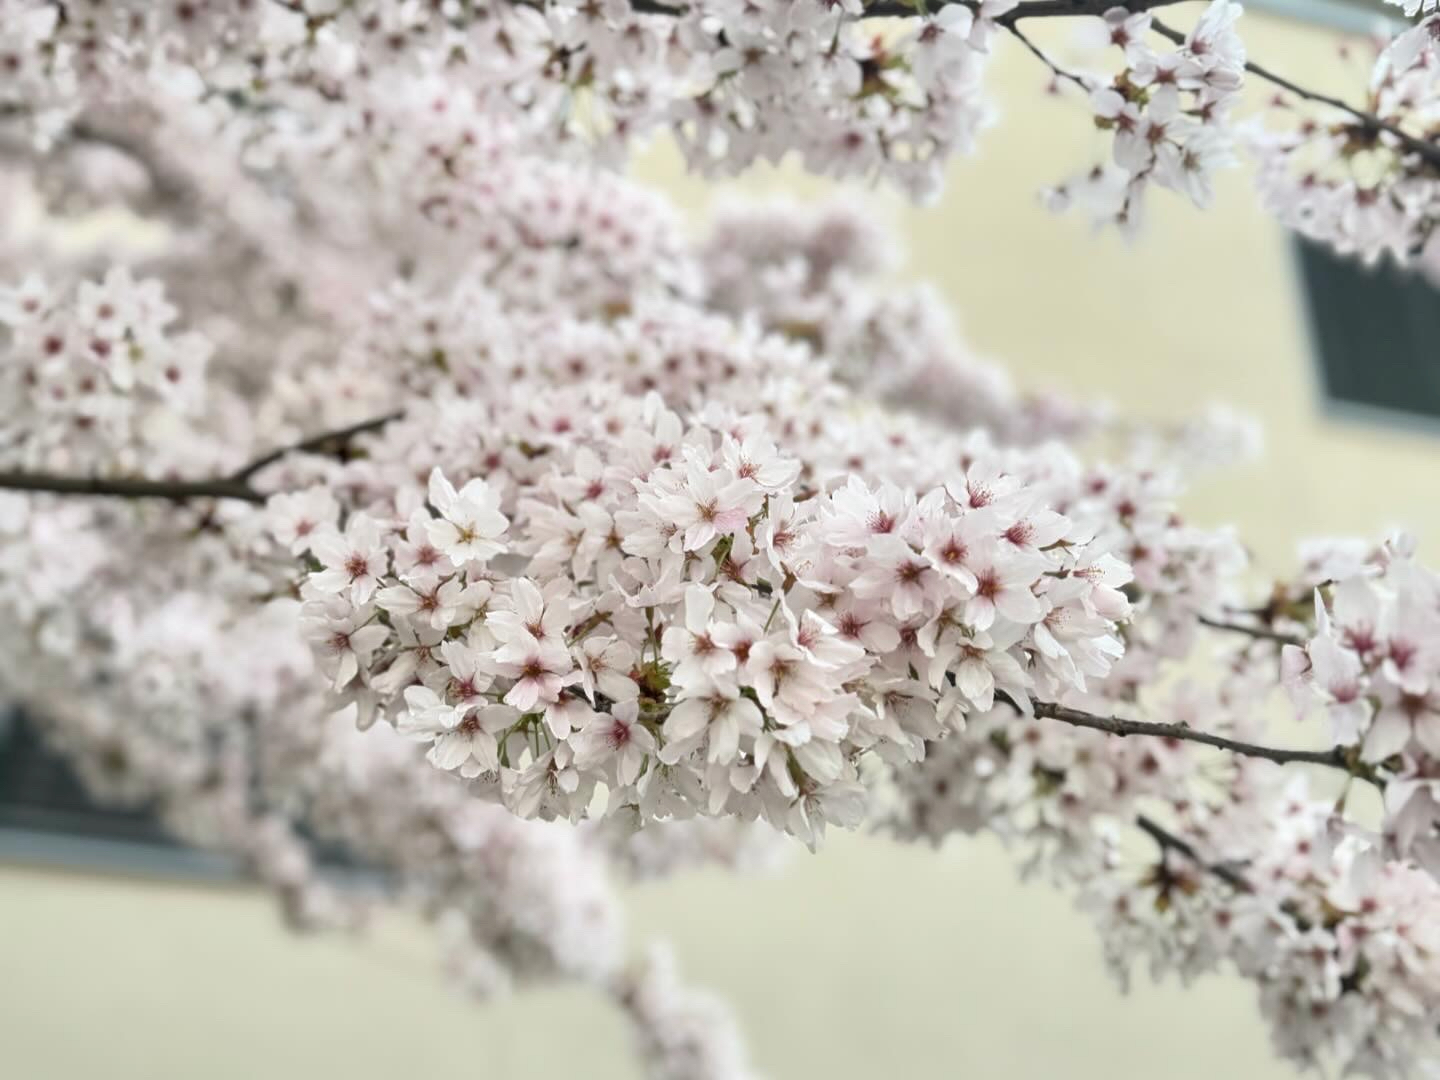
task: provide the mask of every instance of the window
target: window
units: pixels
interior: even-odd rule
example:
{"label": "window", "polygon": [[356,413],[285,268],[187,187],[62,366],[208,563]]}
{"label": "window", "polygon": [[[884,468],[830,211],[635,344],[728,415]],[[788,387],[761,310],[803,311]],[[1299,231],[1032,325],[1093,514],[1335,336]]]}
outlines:
{"label": "window", "polygon": [[[33,726],[17,711],[6,712],[0,703],[0,862],[91,870],[158,877],[240,880],[244,869],[232,858],[187,847],[172,838],[152,813],[143,808],[124,809],[96,804],[63,758],[48,749]],[[376,882],[375,872],[333,845],[312,845],[320,872],[335,885],[368,885]]]}
{"label": "window", "polygon": [[1440,290],[1418,273],[1400,270],[1387,261],[1371,269],[1302,240],[1298,244],[1299,276],[1303,287],[1321,388],[1328,403],[1343,412],[1376,410],[1429,423],[1440,419]]}
{"label": "window", "polygon": [[1381,0],[1248,0],[1244,7],[1257,11],[1319,23],[1354,33],[1365,33],[1373,29],[1379,20],[1397,21],[1402,15],[1400,9]]}
{"label": "window", "polygon": [[174,842],[151,814],[142,809],[120,809],[97,806],[65,762],[46,748],[34,729],[18,711],[0,712],[0,861],[37,865],[71,867],[168,877],[236,877],[239,871],[234,862],[220,856],[188,849]]}

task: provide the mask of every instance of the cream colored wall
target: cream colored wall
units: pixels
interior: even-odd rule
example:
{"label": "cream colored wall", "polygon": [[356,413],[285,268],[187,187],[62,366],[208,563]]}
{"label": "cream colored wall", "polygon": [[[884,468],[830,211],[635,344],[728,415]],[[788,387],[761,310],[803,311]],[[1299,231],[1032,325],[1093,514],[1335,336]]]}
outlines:
{"label": "cream colored wall", "polygon": [[[1195,519],[1238,522],[1260,558],[1283,570],[1299,537],[1322,532],[1370,533],[1396,522],[1439,537],[1437,442],[1430,436],[1338,422],[1319,411],[1285,242],[1256,207],[1243,172],[1225,178],[1217,208],[1207,216],[1161,197],[1147,233],[1131,246],[1040,210],[1033,191],[1089,158],[1091,143],[1075,105],[1041,98],[1035,65],[1010,47],[996,65],[995,84],[1007,115],[976,162],[956,166],[941,206],[915,210],[876,194],[878,211],[893,213],[913,252],[909,273],[938,281],[956,304],[967,337],[983,352],[1006,361],[1025,385],[1058,384],[1152,417],[1181,417],[1202,401],[1226,400],[1262,416],[1270,445],[1264,462],[1208,483],[1187,502]],[[818,857],[799,853],[786,872],[756,881],[709,873],[633,890],[626,897],[635,939],[673,941],[687,974],[728,996],[740,1012],[758,1063],[772,1078],[952,1077],[1200,1080],[1231,1073],[1259,1079],[1292,1075],[1272,1060],[1248,988],[1227,979],[1120,995],[1102,971],[1096,939],[1066,898],[1042,885],[1023,886],[994,841],[961,842],[941,856],[862,837],[836,837]],[[21,1080],[342,1077],[633,1078],[619,1020],[585,994],[543,992],[481,1010],[447,990],[437,972],[433,942],[403,919],[386,919],[367,941],[295,940],[281,930],[267,901],[248,893],[63,876],[0,869],[0,1076]],[[1269,23],[1251,28],[1253,53],[1338,91],[1350,87],[1321,35]],[[697,209],[712,192],[658,151],[643,168]],[[819,195],[826,186],[787,174],[748,178],[739,188]]]}

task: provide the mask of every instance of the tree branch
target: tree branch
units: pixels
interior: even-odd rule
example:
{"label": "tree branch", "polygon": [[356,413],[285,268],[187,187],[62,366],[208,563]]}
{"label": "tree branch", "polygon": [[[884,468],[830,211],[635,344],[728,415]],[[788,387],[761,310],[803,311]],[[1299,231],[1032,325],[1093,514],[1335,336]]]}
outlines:
{"label": "tree branch", "polygon": [[259,504],[267,497],[244,482],[226,478],[192,481],[162,481],[127,478],[113,479],[15,471],[0,471],[0,489],[82,496],[111,496],[129,498],[157,498],[179,503],[201,498],[233,499]]}
{"label": "tree branch", "polygon": [[[1365,130],[1371,133],[1385,132],[1395,138],[1407,152],[1415,154],[1440,171],[1440,145],[1410,134],[1397,125],[1334,96],[1310,90],[1256,62],[1246,62],[1246,71],[1307,101],[1329,106],[1348,114]],[[1101,16],[1111,8],[1122,7],[1132,13],[1140,13],[1180,3],[1186,0],[1026,0],[998,18],[998,24],[1012,30],[1019,21],[1027,18]],[[866,6],[865,17],[913,17],[923,13],[909,0],[882,0]],[[1152,30],[1176,44],[1185,44],[1187,36],[1157,19],[1152,19]],[[929,7],[935,10],[956,2],[975,9],[977,5],[971,0],[931,0]],[[1054,65],[1021,35],[1016,35],[1054,71]]]}
{"label": "tree branch", "polygon": [[1196,865],[1242,893],[1251,893],[1255,890],[1248,880],[1230,865],[1223,863],[1211,863],[1203,859],[1195,847],[1185,840],[1175,835],[1144,814],[1138,814],[1135,820],[1136,825],[1155,840],[1162,852],[1175,851]]}
{"label": "tree branch", "polygon": [[17,470],[0,470],[0,489],[68,495],[163,499],[178,503],[204,498],[229,499],[257,504],[264,503],[269,495],[254,488],[249,482],[258,472],[292,453],[338,453],[357,435],[376,430],[402,415],[396,412],[316,435],[293,444],[270,451],[229,476],[190,481],[177,481],[73,476]]}
{"label": "tree branch", "polygon": [[[1015,26],[1022,20],[1045,18],[1103,17],[1107,11],[1119,7],[1133,13],[1142,13],[1183,3],[1189,0],[1024,0],[995,20],[996,24],[1008,29],[1058,77],[1072,80],[1082,87],[1086,85],[1081,79],[1059,68]],[[1440,145],[1412,136],[1396,125],[1335,97],[1306,89],[1257,63],[1247,61],[1246,68],[1250,73],[1306,100],[1327,105],[1347,113],[1369,133],[1384,132],[1398,140],[1404,149],[1419,156],[1429,165],[1440,171]],[[978,11],[978,0],[877,0],[865,6],[861,18],[912,18],[956,4]],[[630,9],[637,14],[672,17],[686,14],[689,6],[682,2],[667,3],[662,0],[630,0]],[[1155,32],[1177,44],[1185,44],[1184,34],[1155,19],[1151,24]],[[271,0],[280,6],[299,13],[307,12],[301,0]]]}
{"label": "tree branch", "polygon": [[[1175,852],[1240,893],[1252,894],[1256,891],[1254,886],[1233,863],[1207,861],[1192,844],[1171,832],[1144,814],[1137,814],[1135,824],[1155,841],[1161,850],[1162,868],[1168,852]],[[1279,911],[1288,916],[1302,933],[1314,926],[1292,899],[1279,904]],[[1356,977],[1354,971],[1341,979],[1341,993],[1347,992],[1347,983]],[[1353,982],[1348,989],[1355,989]]]}
{"label": "tree branch", "polygon": [[1035,716],[1122,737],[1137,735],[1200,743],[1241,755],[1263,759],[1282,764],[1314,764],[1336,769],[1382,788],[1385,782],[1372,767],[1351,758],[1343,748],[1337,747],[1327,750],[1296,750],[1277,748],[1241,741],[1176,723],[1158,723],[1103,716],[1048,702],[1032,701]]}
{"label": "tree branch", "polygon": [[1091,87],[1088,82],[1078,75],[1060,67],[1056,62],[1037,45],[1016,25],[1012,23],[1007,28],[1012,35],[1019,41],[1037,58],[1048,67],[1056,81],[1063,79],[1072,82],[1088,95],[1091,91]]}
{"label": "tree branch", "polygon": [[[996,19],[997,24],[1008,28],[1025,18],[1103,16],[1105,12],[1117,7],[1124,7],[1134,14],[1187,1],[1184,0],[1110,0],[1026,0]],[[908,0],[880,0],[866,5],[864,17],[915,17],[924,13]],[[974,0],[929,0],[928,8],[934,11],[953,4],[960,4],[975,9],[979,6]]]}
{"label": "tree branch", "polygon": [[276,449],[248,464],[229,477],[231,481],[245,482],[268,466],[293,453],[313,453],[332,452],[343,447],[357,435],[377,430],[399,418],[403,414],[397,411],[341,428],[316,435],[287,446]]}
{"label": "tree branch", "polygon": [[1253,626],[1211,618],[1206,616],[1199,616],[1198,621],[1204,626],[1216,630],[1246,635],[1261,640],[1271,641],[1284,645],[1304,646],[1305,642],[1298,637],[1265,627]]}
{"label": "tree branch", "polygon": [[[1416,154],[1433,167],[1440,171],[1440,145],[1411,135],[1396,125],[1370,112],[1360,109],[1337,97],[1309,90],[1257,63],[1247,61],[1245,67],[1248,72],[1305,100],[1329,106],[1350,115],[1362,128],[1371,133],[1383,132],[1395,137],[1406,151]],[[1186,41],[1186,35],[1153,18],[1151,25],[1155,32],[1175,43],[1182,44]]]}

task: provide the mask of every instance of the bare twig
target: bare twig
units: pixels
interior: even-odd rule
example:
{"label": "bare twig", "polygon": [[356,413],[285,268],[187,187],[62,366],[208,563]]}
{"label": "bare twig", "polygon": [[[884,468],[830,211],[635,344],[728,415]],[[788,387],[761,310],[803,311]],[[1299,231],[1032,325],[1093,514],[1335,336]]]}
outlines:
{"label": "bare twig", "polygon": [[1110,716],[1103,716],[1049,702],[1033,701],[1033,708],[1036,716],[1121,737],[1139,735],[1199,743],[1245,756],[1268,760],[1281,764],[1311,764],[1336,769],[1383,788],[1385,782],[1372,767],[1351,758],[1343,748],[1337,747],[1327,750],[1305,750],[1277,748],[1247,742],[1189,727],[1183,724],[1139,721]]}
{"label": "bare twig", "polygon": [[[1248,72],[1305,100],[1332,107],[1349,115],[1368,133],[1384,132],[1395,138],[1407,152],[1414,153],[1434,168],[1440,169],[1440,145],[1414,136],[1393,123],[1331,95],[1309,90],[1257,63],[1247,61],[1245,67]],[[1174,43],[1182,44],[1187,40],[1185,35],[1155,18],[1151,24],[1154,31]]]}
{"label": "bare twig", "polygon": [[1087,81],[1078,75],[1062,68],[1056,63],[1015,24],[1011,22],[1006,29],[1049,69],[1056,80],[1068,80],[1088,94],[1092,87]]}
{"label": "bare twig", "polygon": [[[999,17],[996,21],[999,25],[1009,27],[1024,19],[1039,18],[1099,16],[1116,7],[1124,7],[1134,13],[1184,2],[1186,0],[1131,0],[1127,4],[1121,0],[1027,0]],[[865,17],[912,17],[924,13],[908,0],[880,0],[865,6]],[[931,12],[956,3],[974,9],[979,5],[972,0],[929,0],[927,7]]]}
{"label": "bare twig", "polygon": [[398,418],[401,414],[393,413],[343,428],[322,433],[288,446],[271,451],[228,476],[197,480],[158,480],[75,476],[17,470],[0,470],[0,489],[82,496],[104,496],[139,499],[154,498],[179,503],[208,498],[238,500],[260,505],[268,496],[251,485],[250,480],[261,470],[292,453],[332,453],[344,448],[356,435],[375,430]]}
{"label": "bare twig", "polygon": [[1197,620],[1204,626],[1216,630],[1240,634],[1284,645],[1304,646],[1304,642],[1301,638],[1265,627],[1255,626],[1200,616]]}
{"label": "bare twig", "polygon": [[1204,859],[1192,844],[1170,832],[1152,819],[1140,813],[1135,820],[1136,825],[1155,840],[1163,852],[1174,851],[1240,892],[1249,893],[1255,891],[1249,881],[1232,866],[1224,863],[1211,863]]}
{"label": "bare twig", "polygon": [[310,437],[290,445],[276,449],[248,464],[229,478],[234,481],[245,482],[265,468],[291,454],[332,452],[345,446],[357,435],[377,430],[399,418],[403,414],[397,411],[338,429]]}

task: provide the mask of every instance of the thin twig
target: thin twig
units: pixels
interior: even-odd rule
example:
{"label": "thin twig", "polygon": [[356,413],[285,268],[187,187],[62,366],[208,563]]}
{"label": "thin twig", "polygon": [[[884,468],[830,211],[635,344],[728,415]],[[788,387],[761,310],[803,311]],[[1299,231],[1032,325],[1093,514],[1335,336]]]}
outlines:
{"label": "thin twig", "polygon": [[1155,840],[1163,852],[1175,851],[1196,865],[1242,893],[1252,893],[1255,889],[1246,878],[1230,865],[1223,863],[1211,863],[1204,859],[1192,844],[1170,832],[1152,819],[1140,813],[1135,820],[1137,826]]}
{"label": "thin twig", "polygon": [[[1026,0],[994,20],[1000,25],[1009,27],[1026,18],[1101,16],[1113,8],[1123,7],[1135,13],[1180,3],[1186,0],[1130,0],[1129,4],[1121,0]],[[880,0],[866,5],[864,17],[914,17],[926,13],[910,0]],[[973,0],[930,0],[925,6],[930,12],[955,4],[961,4],[974,10],[980,5]]]}
{"label": "thin twig", "polygon": [[1098,715],[1050,702],[1032,701],[1035,716],[1122,737],[1135,735],[1162,738],[1199,743],[1245,756],[1268,760],[1281,764],[1314,764],[1336,769],[1383,788],[1384,780],[1369,766],[1351,759],[1343,748],[1335,747],[1329,750],[1306,750],[1277,748],[1237,740],[1177,723],[1158,723]]}
{"label": "thin twig", "polygon": [[1285,645],[1303,646],[1305,642],[1299,637],[1265,627],[1255,626],[1215,619],[1205,616],[1199,616],[1198,621],[1203,625],[1212,629],[1240,634]]}
{"label": "thin twig", "polygon": [[[1366,130],[1372,133],[1383,132],[1395,137],[1407,151],[1415,154],[1434,167],[1440,170],[1440,145],[1415,137],[1396,125],[1372,113],[1359,108],[1337,97],[1309,90],[1257,63],[1246,61],[1245,70],[1305,100],[1326,105],[1344,112],[1353,118]],[[1154,18],[1151,24],[1153,30],[1174,43],[1185,44],[1187,36]]]}
{"label": "thin twig", "polygon": [[1012,22],[1007,28],[1012,35],[1019,41],[1050,70],[1055,78],[1067,80],[1073,83],[1086,93],[1090,94],[1091,86],[1082,77],[1060,67],[1016,25]]}
{"label": "thin twig", "polygon": [[357,435],[377,430],[399,418],[403,414],[398,411],[304,439],[293,444],[276,449],[248,464],[231,476],[230,480],[245,482],[268,466],[291,454],[298,453],[315,453],[324,451],[328,448],[344,446]]}

